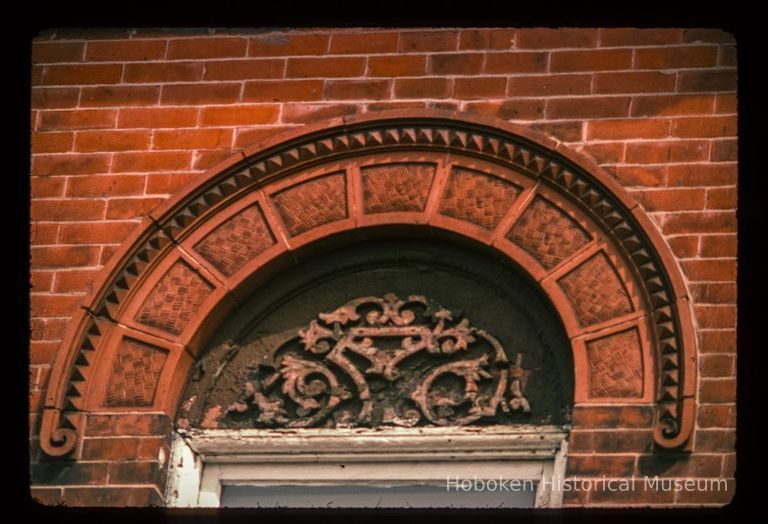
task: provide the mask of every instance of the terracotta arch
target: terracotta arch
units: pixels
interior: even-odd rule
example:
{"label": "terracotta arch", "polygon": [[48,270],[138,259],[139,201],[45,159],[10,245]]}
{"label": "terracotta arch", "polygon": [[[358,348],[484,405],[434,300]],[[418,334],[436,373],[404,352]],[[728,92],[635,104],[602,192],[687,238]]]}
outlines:
{"label": "terracotta arch", "polygon": [[[385,112],[319,123],[244,150],[200,176],[148,217],[113,257],[92,294],[71,323],[54,363],[43,415],[40,440],[43,451],[52,457],[70,454],[78,440],[82,413],[140,411],[174,413],[187,372],[212,329],[259,281],[289,262],[304,248],[344,232],[363,236],[375,226],[409,225],[470,238],[504,254],[530,273],[557,308],[573,347],[577,404],[632,403],[656,405],[655,442],[662,449],[685,449],[690,445],[695,411],[695,340],[685,283],[670,250],[646,214],[612,178],[587,159],[551,139],[495,119],[467,118],[453,112],[433,111]],[[145,370],[140,376],[126,371],[125,365],[141,359]]]}

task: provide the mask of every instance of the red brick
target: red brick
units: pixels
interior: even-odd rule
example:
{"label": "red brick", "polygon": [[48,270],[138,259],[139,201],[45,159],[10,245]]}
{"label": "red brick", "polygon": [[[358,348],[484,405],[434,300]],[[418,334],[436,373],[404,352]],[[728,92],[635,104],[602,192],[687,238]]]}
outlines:
{"label": "red brick", "polygon": [[190,38],[169,40],[167,54],[167,59],[191,59],[220,58],[241,57],[245,56],[249,41],[245,38],[223,37],[199,37],[195,38]]}
{"label": "red brick", "polygon": [[653,436],[651,431],[635,430],[589,431],[573,429],[570,436],[569,452],[577,453],[588,452],[615,453],[647,452],[652,449]]}
{"label": "red brick", "polygon": [[108,201],[107,213],[106,217],[108,220],[123,219],[132,219],[141,217],[146,215],[160,204],[167,200],[164,198],[149,197],[147,198],[120,199],[113,199]]}
{"label": "red brick", "polygon": [[616,120],[596,121],[588,122],[587,127],[587,139],[608,140],[630,139],[641,138],[662,138],[668,136],[669,132],[669,120],[665,119],[630,119],[626,120]]}
{"label": "red brick", "polygon": [[143,193],[145,182],[145,175],[125,176],[115,176],[98,175],[94,176],[87,176],[71,177],[67,190],[67,196],[79,198],[84,197],[101,197],[138,195]]}
{"label": "red brick", "polygon": [[241,60],[213,61],[205,63],[205,69],[204,80],[233,80],[256,79],[267,79],[282,78],[285,67],[285,60],[277,59],[269,59],[257,60]]}
{"label": "red brick", "polygon": [[502,29],[485,28],[481,29],[469,29],[460,31],[459,45],[459,49],[475,50],[496,49],[511,49],[514,45],[515,33],[515,29]]}
{"label": "red brick", "polygon": [[398,32],[376,32],[357,32],[333,34],[331,37],[330,50],[330,54],[354,54],[385,53],[396,52],[398,44]]}
{"label": "red brick", "polygon": [[719,282],[717,283],[691,283],[690,288],[691,297],[696,303],[703,304],[736,304],[737,292],[736,283],[725,283]]}
{"label": "red brick", "polygon": [[184,149],[217,148],[231,148],[233,133],[232,129],[181,129],[179,130],[163,130],[155,131],[153,137],[153,149]]}
{"label": "red brick", "polygon": [[665,185],[667,174],[667,166],[646,166],[642,167],[632,166],[616,166],[613,170],[613,174],[622,185],[629,187],[635,186],[654,187]]}
{"label": "red brick", "polygon": [[142,460],[157,460],[161,449],[165,451],[165,457],[169,455],[166,443],[166,437],[150,437],[139,439],[139,447],[136,456],[137,459]]}
{"label": "red brick", "polygon": [[616,477],[631,476],[634,469],[635,459],[635,455],[585,455],[569,454],[567,461],[566,476],[599,476]]}
{"label": "red brick", "polygon": [[121,243],[131,232],[136,226],[137,222],[95,222],[91,223],[81,223],[65,224],[61,225],[60,240],[61,244],[89,244],[112,243]]}
{"label": "red brick", "polygon": [[694,450],[697,452],[732,452],[735,447],[735,429],[700,429],[696,431]]}
{"label": "red brick", "polygon": [[45,268],[92,266],[98,262],[99,248],[94,246],[75,245],[73,246],[61,246],[31,247],[31,259],[30,266],[36,269]]}
{"label": "red brick", "polygon": [[652,504],[667,506],[671,506],[675,499],[675,490],[656,488],[652,485],[647,487],[644,479],[630,479],[631,485],[627,490],[619,490],[617,484],[597,483],[593,484],[589,492],[590,505],[605,506],[615,506],[623,508],[630,506],[646,507]]}
{"label": "red brick", "polygon": [[671,135],[682,138],[709,138],[732,137],[737,135],[737,121],[735,116],[683,118],[673,119]]}
{"label": "red brick", "polygon": [[395,80],[394,92],[396,97],[403,98],[449,98],[451,91],[451,80],[444,78],[423,78],[407,79],[399,78]]}
{"label": "red brick", "polygon": [[410,101],[392,101],[370,102],[365,105],[368,111],[379,111],[397,109],[422,109],[428,107],[432,107],[428,104],[434,104],[431,102],[417,101],[414,100]]}
{"label": "red brick", "polygon": [[142,130],[140,131],[124,131],[86,131],[78,133],[75,142],[75,151],[96,152],[104,151],[108,152],[117,151],[127,151],[148,149],[150,144],[150,132]]}
{"label": "red brick", "polygon": [[42,317],[55,317],[70,316],[75,312],[79,310],[83,296],[70,294],[62,295],[53,295],[48,294],[44,295],[30,295],[30,315]]}
{"label": "red brick", "polygon": [[593,92],[601,94],[622,93],[640,93],[674,91],[676,80],[675,75],[669,73],[652,71],[654,72],[635,72],[601,73],[595,74],[593,84]]}
{"label": "red brick", "polygon": [[707,190],[707,209],[735,209],[737,205],[737,191],[735,187],[726,187],[724,188],[713,188]]}
{"label": "red brick", "polygon": [[202,79],[203,72],[204,68],[203,64],[194,62],[184,63],[163,62],[161,63],[138,63],[125,65],[124,80],[128,83],[151,83],[184,82],[197,81]]}
{"label": "red brick", "polygon": [[30,79],[31,86],[35,87],[43,85],[44,66],[32,66],[31,70]]}
{"label": "red brick", "polygon": [[737,180],[737,168],[736,164],[679,164],[669,166],[668,184],[670,187],[689,186],[728,186],[735,185]]}
{"label": "red brick", "polygon": [[565,142],[577,142],[582,140],[584,123],[580,121],[573,121],[569,122],[539,123],[530,124],[532,129],[551,135]]}
{"label": "red brick", "polygon": [[738,107],[738,102],[737,98],[735,94],[717,94],[716,97],[715,112],[719,114],[736,114]]}
{"label": "red brick", "polygon": [[710,281],[731,282],[735,281],[737,268],[737,264],[735,260],[686,260],[681,262],[685,275],[692,281]]}
{"label": "red brick", "polygon": [[243,129],[238,129],[235,139],[235,148],[244,148],[261,142],[266,139],[270,138],[296,128],[296,126],[270,126],[268,127],[251,128]]}
{"label": "red brick", "polygon": [[60,155],[35,155],[32,159],[32,175],[37,176],[62,175],[80,175],[94,173],[103,173],[109,168],[109,155],[103,154],[94,154]]}
{"label": "red brick", "polygon": [[151,174],[147,176],[146,194],[150,195],[155,194],[172,194],[196,177],[196,173],[181,172],[179,173],[173,173]]}
{"label": "red brick", "polygon": [[116,173],[131,172],[144,173],[148,171],[177,171],[191,168],[191,152],[187,151],[180,152],[164,151],[152,151],[154,152],[115,153],[111,172]]}
{"label": "red brick", "polygon": [[702,92],[725,91],[736,91],[737,75],[735,70],[707,70],[705,71],[684,71],[679,73],[678,91],[683,92]]}
{"label": "red brick", "polygon": [[58,221],[97,220],[102,218],[105,205],[104,201],[82,200],[36,200],[31,202],[31,220]]}
{"label": "red brick", "polygon": [[719,329],[736,327],[736,309],[734,305],[701,305],[695,307],[695,315],[697,319],[699,327],[705,329]]}
{"label": "red brick", "polygon": [[692,28],[683,30],[682,42],[687,43],[698,42],[711,43],[722,43],[733,44],[737,42],[732,34],[719,29]]}
{"label": "red brick", "polygon": [[30,277],[29,281],[30,287],[30,292],[51,292],[53,289],[54,272],[48,271],[35,271],[30,271]]}
{"label": "red brick", "polygon": [[106,461],[113,460],[131,460],[135,459],[139,449],[140,438],[87,438],[83,440],[82,460],[89,460]]}
{"label": "red brick", "polygon": [[128,506],[133,507],[145,507],[154,506],[159,507],[164,505],[164,500],[155,486],[141,487],[132,486],[124,488],[109,488],[105,487],[83,488],[64,488],[63,502],[64,506],[78,507],[82,506],[93,507],[103,506],[122,507]]}
{"label": "red brick", "polygon": [[600,46],[606,47],[619,46],[647,46],[677,44],[681,42],[682,32],[680,29],[656,29],[634,28],[606,28],[600,30]]}
{"label": "red brick", "polygon": [[248,52],[248,56],[256,57],[277,56],[308,55],[320,55],[326,53],[329,43],[329,35],[321,34],[298,34],[270,33],[251,38],[249,42]]}
{"label": "red brick", "polygon": [[103,87],[83,88],[80,101],[80,105],[84,107],[136,106],[156,104],[159,100],[160,88],[156,86],[101,86]]}
{"label": "red brick", "polygon": [[697,422],[699,427],[706,428],[728,428],[735,427],[736,423],[736,410],[734,405],[708,405],[700,406],[698,410]]}
{"label": "red brick", "polygon": [[582,48],[595,47],[597,43],[598,29],[574,28],[533,28],[531,29],[519,29],[516,34],[516,47],[521,49],[526,48],[541,48],[545,49],[550,48]]}
{"label": "red brick", "polygon": [[737,54],[737,50],[735,46],[720,46],[719,49],[717,64],[722,67],[736,67],[738,63]]}
{"label": "red brick", "polygon": [[197,122],[198,108],[180,108],[125,108],[120,110],[117,125],[122,128],[163,128],[186,127],[194,126]]}
{"label": "red brick", "polygon": [[361,57],[327,57],[325,58],[292,58],[288,59],[286,73],[286,77],[291,78],[321,78],[344,77],[355,77],[362,76],[365,71],[365,58]]}
{"label": "red brick", "polygon": [[32,222],[30,225],[30,244],[39,245],[46,245],[55,244],[58,236],[59,224],[43,224],[36,222],[34,216]]}
{"label": "red brick", "polygon": [[697,456],[688,454],[680,455],[660,455],[657,453],[638,456],[638,474],[650,477],[658,476],[663,477],[692,477],[696,478],[707,477],[719,477],[722,459],[718,456],[709,455]]}
{"label": "red brick", "polygon": [[736,349],[736,334],[735,330],[719,330],[713,331],[709,330],[705,331],[700,330],[698,333],[699,345],[699,351],[702,353],[719,353],[724,352],[731,353],[735,353]]}
{"label": "red brick", "polygon": [[373,100],[377,100],[389,98],[391,87],[391,80],[330,80],[326,82],[324,96],[325,100],[354,100],[358,99]]}
{"label": "red brick", "polygon": [[107,475],[107,463],[73,463],[66,461],[64,462],[46,462],[38,464],[32,466],[30,471],[31,483],[42,485],[97,485],[106,483]]}
{"label": "red brick", "polygon": [[225,104],[238,102],[240,98],[241,85],[238,83],[212,83],[210,84],[175,84],[163,86],[163,90],[161,100],[161,104],[180,105],[184,105]]}
{"label": "red brick", "polygon": [[734,366],[735,358],[733,355],[702,355],[699,359],[699,368],[702,378],[729,378],[735,376],[735,370]]}
{"label": "red brick", "polygon": [[32,133],[31,138],[31,150],[32,154],[49,153],[59,153],[72,151],[74,140],[74,133],[70,132],[63,132],[61,133]]}
{"label": "red brick", "polygon": [[472,112],[483,115],[493,116],[507,120],[521,119],[524,120],[542,118],[544,111],[544,101],[540,100],[518,99],[487,102],[473,102],[467,103],[465,107],[466,111]]}
{"label": "red brick", "polygon": [[591,156],[598,164],[611,164],[622,163],[624,160],[624,154],[625,144],[620,142],[593,142],[584,144],[580,150],[584,153]]}
{"label": "red brick", "polygon": [[85,58],[86,61],[108,61],[112,62],[123,61],[138,61],[162,59],[165,54],[165,50],[167,41],[163,40],[115,40],[111,41],[88,41]]}
{"label": "red brick", "polygon": [[112,84],[120,82],[122,73],[122,65],[118,64],[82,64],[80,65],[57,65],[47,66],[45,73],[44,80],[46,85],[77,85],[100,84]]}
{"label": "red brick", "polygon": [[45,342],[35,341],[31,341],[29,346],[30,348],[30,365],[44,365],[52,363],[59,346],[59,342],[43,341]]}
{"label": "red brick", "polygon": [[30,495],[35,502],[47,506],[58,506],[62,500],[62,488],[43,488],[32,486],[30,488]]}
{"label": "red brick", "polygon": [[279,114],[279,105],[252,105],[250,106],[240,106],[206,107],[201,110],[200,121],[201,125],[221,126],[242,125],[257,125],[270,124],[276,122]]}
{"label": "red brick", "polygon": [[64,293],[81,292],[89,294],[94,291],[93,286],[101,271],[99,270],[91,271],[64,271],[57,274],[55,286],[53,291],[56,293]]}
{"label": "red brick", "polygon": [[69,324],[69,319],[46,319],[46,327],[45,340],[61,340]]}
{"label": "red brick", "polygon": [[555,51],[550,55],[549,70],[553,72],[609,71],[614,70],[630,69],[632,63],[632,49],[616,49],[614,50],[563,51]]}
{"label": "red brick", "polygon": [[548,60],[548,54],[543,52],[510,52],[508,53],[490,53],[486,55],[486,60],[483,71],[486,73],[498,74],[499,73],[542,73],[546,71]]}
{"label": "red brick", "polygon": [[735,379],[709,379],[701,378],[699,384],[699,397],[698,399],[700,403],[733,403],[736,399],[736,383]]}
{"label": "red brick", "polygon": [[228,149],[217,149],[215,150],[204,150],[196,151],[192,168],[198,170],[205,170],[232,156],[235,151]]}
{"label": "red brick", "polygon": [[590,98],[566,98],[547,100],[546,118],[560,119],[583,118],[594,118],[627,117],[630,99],[629,97],[594,97]]}
{"label": "red brick", "polygon": [[703,68],[716,66],[718,50],[715,46],[691,46],[689,47],[668,47],[648,49],[639,49],[635,51],[635,68],[643,69]]}
{"label": "red brick", "polygon": [[114,462],[110,463],[109,472],[109,484],[134,484],[158,482],[160,478],[158,470],[160,465],[155,461],[137,461],[135,462]]}
{"label": "red brick", "polygon": [[651,428],[653,421],[653,409],[649,406],[576,406],[573,411],[573,425],[576,426],[594,428],[605,428],[612,429],[618,427],[626,429],[635,428]]}
{"label": "red brick", "polygon": [[38,109],[68,108],[77,106],[80,94],[79,88],[46,88],[32,88],[31,101],[31,109]]}
{"label": "red brick", "polygon": [[85,44],[82,42],[32,42],[32,64],[44,64],[66,62],[73,62],[82,61]]}
{"label": "red brick", "polygon": [[665,190],[634,192],[635,197],[645,209],[650,212],[659,211],[668,211],[697,210],[703,208],[705,199],[705,191],[701,189],[672,189],[670,190]]}
{"label": "red brick", "polygon": [[304,123],[354,114],[358,110],[358,106],[353,104],[339,104],[335,105],[323,104],[292,104],[283,107],[282,121],[286,123]]}
{"label": "red brick", "polygon": [[457,49],[458,41],[458,31],[454,30],[438,31],[428,31],[421,30],[413,32],[403,32],[400,36],[399,50],[406,53],[413,52],[430,52],[453,51]]}
{"label": "red brick", "polygon": [[322,99],[323,89],[323,80],[296,80],[294,81],[258,81],[246,82],[243,97],[243,101],[248,102],[262,102],[303,101],[313,101]]}
{"label": "red brick", "polygon": [[737,254],[737,240],[735,235],[705,235],[701,237],[701,246],[699,254],[703,257],[735,257]]}
{"label": "red brick", "polygon": [[[45,321],[41,319],[30,319],[30,340],[44,340]],[[34,271],[31,275],[34,276]]]}
{"label": "red brick", "polygon": [[441,54],[431,55],[429,59],[429,70],[432,75],[465,75],[478,74],[481,70],[483,66],[483,53],[453,53],[451,54]]}
{"label": "red brick", "polygon": [[736,453],[731,454],[723,454],[723,466],[721,476],[724,477],[733,478],[735,474],[737,465]]}
{"label": "red brick", "polygon": [[704,141],[692,140],[681,141],[676,140],[674,141],[644,142],[631,142],[626,145],[626,161],[629,163],[635,163],[639,164],[643,163],[694,162],[703,162],[708,159],[709,151],[709,143]]}
{"label": "red brick", "polygon": [[474,77],[470,78],[458,78],[454,80],[453,98],[460,99],[478,99],[503,98],[506,90],[507,80],[501,77]]}
{"label": "red brick", "polygon": [[639,96],[633,98],[631,113],[632,116],[659,116],[682,115],[707,115],[713,112],[715,97],[711,95],[659,95],[657,96]]}
{"label": "red brick", "polygon": [[420,76],[425,74],[426,70],[426,55],[401,55],[397,56],[383,56],[379,57],[373,56],[368,59],[367,77],[390,77],[413,76]]}
{"label": "red brick", "polygon": [[114,128],[117,116],[117,110],[80,110],[54,111],[40,111],[39,130],[43,131],[62,130]]}
{"label": "red brick", "polygon": [[508,89],[507,93],[509,97],[520,96],[545,96],[589,94],[591,87],[591,75],[544,75],[540,76],[528,76],[510,77],[508,84]]}
{"label": "red brick", "polygon": [[667,238],[667,241],[675,256],[679,258],[691,258],[698,255],[699,236],[695,235],[690,236],[680,236]]}
{"label": "red brick", "polygon": [[734,139],[732,140],[720,140],[712,142],[710,157],[710,161],[715,162],[730,162],[738,160],[738,141]]}

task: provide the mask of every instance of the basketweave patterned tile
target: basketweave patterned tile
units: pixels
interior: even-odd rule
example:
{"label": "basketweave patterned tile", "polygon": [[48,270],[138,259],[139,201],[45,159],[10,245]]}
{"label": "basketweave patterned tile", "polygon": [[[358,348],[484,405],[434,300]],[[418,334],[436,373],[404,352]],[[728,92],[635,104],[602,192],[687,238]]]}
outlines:
{"label": "basketweave patterned tile", "polygon": [[106,407],[149,406],[153,405],[155,393],[160,376],[168,355],[166,350],[129,338],[123,338],[118,349],[111,372],[107,388],[105,403]]}
{"label": "basketweave patterned tile", "polygon": [[518,186],[500,178],[471,170],[454,167],[450,174],[439,210],[441,214],[455,218],[468,221],[483,227],[488,230],[493,230],[522,191]]}
{"label": "basketweave patterned tile", "polygon": [[590,242],[591,236],[573,219],[549,201],[537,196],[531,204],[525,211],[508,234],[507,238],[519,245],[527,251],[547,269],[552,269]]}
{"label": "basketweave patterned tile", "polygon": [[216,228],[194,247],[197,252],[225,275],[230,276],[243,267],[251,260],[276,243],[275,239],[267,224],[259,204],[254,204],[235,215]]}
{"label": "basketweave patterned tile", "polygon": [[366,167],[361,169],[363,192],[364,208],[366,213],[375,213],[407,211],[419,212],[425,209],[430,189],[435,173],[435,166],[431,164],[395,164]]}
{"label": "basketweave patterned tile", "polygon": [[587,326],[633,312],[633,307],[622,282],[610,261],[604,252],[599,252],[588,259],[557,281],[573,306],[581,325]]}
{"label": "basketweave patterned tile", "polygon": [[590,397],[637,397],[642,395],[642,387],[643,383],[641,345],[639,334],[636,328],[623,331],[591,341],[587,343],[587,351],[590,371],[589,373]]}
{"label": "basketweave patterned tile", "polygon": [[294,236],[318,226],[347,217],[346,182],[344,173],[336,173],[327,175],[307,181],[279,192],[272,197],[278,211],[290,235]]}
{"label": "basketweave patterned tile", "polygon": [[205,280],[184,261],[179,259],[160,280],[144,301],[136,317],[137,321],[145,325],[154,327],[176,335],[180,334],[189,321],[197,312],[204,301],[213,291],[213,286]]}

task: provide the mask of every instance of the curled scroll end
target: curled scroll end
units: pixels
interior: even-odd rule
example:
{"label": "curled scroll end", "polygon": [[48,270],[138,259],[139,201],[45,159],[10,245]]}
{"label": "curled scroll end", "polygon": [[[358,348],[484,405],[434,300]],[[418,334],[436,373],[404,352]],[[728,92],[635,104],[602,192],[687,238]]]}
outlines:
{"label": "curled scroll end", "polygon": [[40,445],[43,452],[49,456],[54,457],[61,457],[70,453],[75,447],[78,436],[76,430],[60,427],[60,410],[55,408],[46,408],[43,413],[42,418],[40,434]]}
{"label": "curled scroll end", "polygon": [[692,451],[695,408],[695,400],[692,398],[684,398],[677,405],[678,416],[674,418],[663,417],[663,412],[661,411],[654,427],[654,440],[656,445],[663,450],[671,450],[687,452]]}

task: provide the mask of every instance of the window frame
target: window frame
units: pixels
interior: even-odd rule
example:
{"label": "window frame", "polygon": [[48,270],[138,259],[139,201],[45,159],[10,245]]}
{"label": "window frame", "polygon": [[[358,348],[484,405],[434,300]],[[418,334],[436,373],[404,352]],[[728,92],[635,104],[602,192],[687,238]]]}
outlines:
{"label": "window frame", "polygon": [[[342,428],[211,430],[176,430],[172,446],[166,497],[169,507],[220,507],[222,486],[230,484],[262,485],[312,482],[371,483],[386,481],[414,481],[447,482],[447,477],[470,480],[474,478],[531,480],[537,482],[534,507],[560,507],[568,443],[568,428],[563,426],[507,425],[491,426],[389,428]],[[416,462],[430,467],[414,468]]]}

